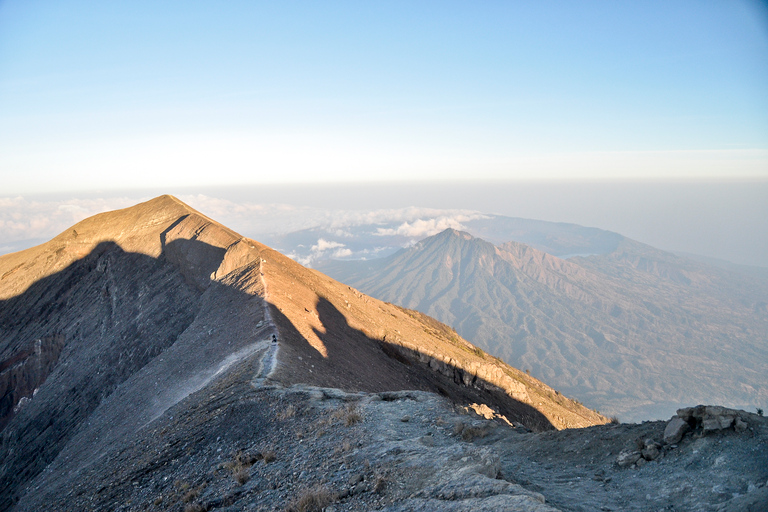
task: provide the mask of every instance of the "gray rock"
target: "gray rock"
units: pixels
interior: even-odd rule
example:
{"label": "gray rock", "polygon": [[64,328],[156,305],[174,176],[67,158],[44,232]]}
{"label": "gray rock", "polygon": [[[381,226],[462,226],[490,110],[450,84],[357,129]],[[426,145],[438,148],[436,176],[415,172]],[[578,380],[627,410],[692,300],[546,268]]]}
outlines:
{"label": "gray rock", "polygon": [[656,460],[662,454],[660,447],[657,443],[646,444],[648,445],[642,450],[642,456],[645,460],[650,461]]}
{"label": "gray rock", "polygon": [[733,425],[734,421],[734,416],[727,415],[729,416],[718,416],[718,420],[720,424],[721,429],[725,429],[729,428]]}
{"label": "gray rock", "polygon": [[722,429],[719,419],[716,417],[706,417],[701,421],[702,432],[706,433],[718,431]]}
{"label": "gray rock", "polygon": [[664,432],[663,439],[666,444],[675,444],[680,442],[685,434],[690,428],[687,422],[678,416],[673,416],[671,420],[668,422]]}
{"label": "gray rock", "polygon": [[676,412],[676,416],[687,422],[694,417],[694,411],[699,408],[703,406],[699,406],[697,407],[691,407],[678,409]]}
{"label": "gray rock", "polygon": [[691,425],[695,424],[696,428],[701,427],[703,433],[713,433],[728,429],[732,427],[740,431],[746,430],[746,425],[742,418],[743,411],[741,411],[720,406],[701,406],[679,409],[677,412],[677,416]]}
{"label": "gray rock", "polygon": [[723,430],[730,428],[734,422],[734,416],[726,415],[713,415],[707,414],[702,420],[702,429],[705,433]]}
{"label": "gray rock", "polygon": [[627,467],[635,464],[638,460],[642,458],[641,452],[637,451],[632,451],[624,450],[618,455],[616,463],[621,467]]}

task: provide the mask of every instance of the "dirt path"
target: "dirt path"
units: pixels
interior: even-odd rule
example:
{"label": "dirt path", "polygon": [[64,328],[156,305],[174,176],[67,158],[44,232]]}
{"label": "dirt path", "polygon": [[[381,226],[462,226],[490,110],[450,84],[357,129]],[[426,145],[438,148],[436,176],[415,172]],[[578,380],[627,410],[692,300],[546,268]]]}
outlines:
{"label": "dirt path", "polygon": [[257,387],[263,385],[266,379],[273,375],[277,367],[277,356],[279,349],[279,343],[272,340],[274,336],[276,340],[279,334],[272,317],[269,305],[269,298],[268,289],[262,266],[267,262],[263,259],[261,259],[259,271],[259,276],[263,289],[263,308],[264,320],[267,325],[272,326],[272,332],[269,332],[267,338],[261,342],[266,344],[266,350],[261,359],[259,370],[252,380],[252,384]]}

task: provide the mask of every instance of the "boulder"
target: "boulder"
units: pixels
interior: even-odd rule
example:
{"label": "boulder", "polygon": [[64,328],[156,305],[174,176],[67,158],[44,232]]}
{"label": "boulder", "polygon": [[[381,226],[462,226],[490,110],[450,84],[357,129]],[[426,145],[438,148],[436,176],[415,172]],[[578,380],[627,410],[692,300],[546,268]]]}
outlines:
{"label": "boulder", "polygon": [[680,442],[685,434],[690,428],[689,424],[684,420],[677,416],[673,416],[669,422],[668,422],[663,435],[663,439],[666,444],[675,444]]}
{"label": "boulder", "polygon": [[646,446],[641,453],[643,458],[648,461],[652,461],[657,459],[661,454],[661,446],[657,443],[651,441],[650,443],[646,442]]}
{"label": "boulder", "polygon": [[621,467],[627,467],[632,465],[642,458],[642,454],[638,451],[634,451],[624,450],[618,455],[617,460],[617,464]]}

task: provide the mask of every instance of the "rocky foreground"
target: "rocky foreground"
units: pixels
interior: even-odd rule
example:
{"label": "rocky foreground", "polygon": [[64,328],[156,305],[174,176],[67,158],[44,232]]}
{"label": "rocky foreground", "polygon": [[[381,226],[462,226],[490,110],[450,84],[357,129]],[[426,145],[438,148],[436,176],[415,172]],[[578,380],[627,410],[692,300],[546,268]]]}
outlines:
{"label": "rocky foreground", "polygon": [[[248,379],[259,372],[258,357],[240,364],[209,387],[190,396],[157,421],[139,431],[133,444],[103,454],[65,478],[55,463],[30,486],[15,510],[218,511],[266,510],[325,511],[379,510],[396,511],[623,511],[628,510],[763,511],[768,503],[768,419],[744,412],[703,407],[681,412],[686,429],[677,428],[678,421],[611,425],[537,433],[481,417],[470,407],[464,408],[429,392],[346,393],[336,389],[298,385],[289,387],[255,384]],[[665,441],[672,434],[681,436],[673,444]]]}

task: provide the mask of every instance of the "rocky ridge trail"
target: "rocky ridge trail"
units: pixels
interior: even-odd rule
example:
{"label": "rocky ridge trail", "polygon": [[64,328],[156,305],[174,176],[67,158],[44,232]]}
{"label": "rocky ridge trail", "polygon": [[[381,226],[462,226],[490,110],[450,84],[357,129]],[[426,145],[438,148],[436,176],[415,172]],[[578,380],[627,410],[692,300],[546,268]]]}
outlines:
{"label": "rocky ridge trail", "polygon": [[211,385],[187,397],[157,421],[138,432],[133,444],[106,453],[99,464],[83,469],[68,488],[55,492],[31,486],[16,510],[204,511],[346,511],[369,510],[406,511],[507,511],[532,512],[612,510],[761,511],[768,501],[768,470],[764,463],[768,447],[768,419],[740,411],[748,427],[738,433],[734,428],[709,431],[693,428],[674,446],[663,445],[664,456],[643,465],[620,466],[618,454],[648,437],[662,442],[667,422],[609,425],[542,433],[484,418],[433,393],[414,391],[366,393],[302,385],[254,387],[247,379],[259,369],[258,356],[240,362]]}

